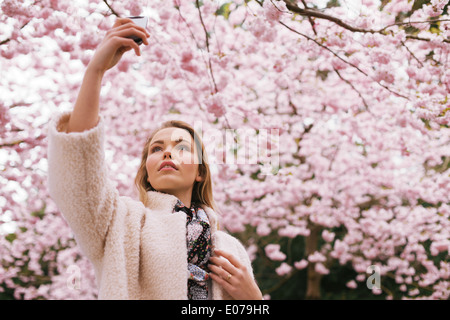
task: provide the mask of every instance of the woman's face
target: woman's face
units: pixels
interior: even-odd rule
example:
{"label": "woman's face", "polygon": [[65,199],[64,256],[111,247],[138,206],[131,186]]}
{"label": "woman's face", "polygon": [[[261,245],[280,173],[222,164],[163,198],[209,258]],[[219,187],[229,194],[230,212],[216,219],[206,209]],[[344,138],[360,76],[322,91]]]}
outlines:
{"label": "woman's face", "polygon": [[146,166],[148,176],[148,180],[154,189],[158,191],[168,193],[177,196],[190,192],[189,199],[192,192],[194,182],[202,180],[198,170],[199,166],[197,158],[197,152],[193,139],[187,130],[174,127],[162,129],[156,133],[150,142]]}

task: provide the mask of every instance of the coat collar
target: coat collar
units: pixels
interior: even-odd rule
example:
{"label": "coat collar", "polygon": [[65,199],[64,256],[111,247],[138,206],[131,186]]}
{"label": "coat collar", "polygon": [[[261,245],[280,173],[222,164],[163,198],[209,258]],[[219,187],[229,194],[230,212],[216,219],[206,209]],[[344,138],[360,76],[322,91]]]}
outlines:
{"label": "coat collar", "polygon": [[[147,191],[147,208],[152,209],[150,210],[158,211],[166,213],[172,213],[174,207],[178,200],[177,196],[156,191]],[[213,209],[203,205],[202,206],[208,217],[210,224],[212,234],[218,229],[218,217],[216,213]]]}
{"label": "coat collar", "polygon": [[172,212],[175,205],[178,199],[178,198],[170,194],[168,194],[156,191],[150,191],[148,192],[147,193],[147,205],[146,205],[149,209],[157,211]]}

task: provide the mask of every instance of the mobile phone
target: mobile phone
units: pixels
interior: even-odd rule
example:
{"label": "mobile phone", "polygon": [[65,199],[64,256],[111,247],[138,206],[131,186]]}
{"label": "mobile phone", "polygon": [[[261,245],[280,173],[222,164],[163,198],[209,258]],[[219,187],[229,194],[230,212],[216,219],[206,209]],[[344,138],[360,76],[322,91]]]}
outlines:
{"label": "mobile phone", "polygon": [[[145,29],[147,25],[148,19],[148,17],[144,16],[136,16],[132,17],[127,17],[130,19],[135,23],[141,27]],[[140,45],[144,42],[143,41],[140,37],[134,36],[129,37],[134,40],[138,45]]]}

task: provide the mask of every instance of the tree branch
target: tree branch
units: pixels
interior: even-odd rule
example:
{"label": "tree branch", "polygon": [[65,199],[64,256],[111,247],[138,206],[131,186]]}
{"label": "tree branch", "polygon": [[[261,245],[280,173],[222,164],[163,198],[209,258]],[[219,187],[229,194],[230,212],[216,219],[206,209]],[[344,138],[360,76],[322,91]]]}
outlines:
{"label": "tree branch", "polygon": [[[311,16],[309,16],[308,19],[311,25],[313,31],[316,36],[317,36],[317,33],[315,29],[315,23]],[[305,1],[306,0],[301,0],[303,5],[304,5],[306,9],[307,5]]]}
{"label": "tree branch", "polygon": [[1,144],[0,145],[0,149],[8,147],[13,147],[22,143],[27,142],[24,140],[17,140],[12,142]]}
{"label": "tree branch", "polygon": [[365,29],[352,26],[346,23],[340,19],[320,12],[316,10],[307,8],[303,9],[298,7],[298,6],[293,4],[286,0],[285,0],[286,6],[289,11],[296,13],[303,16],[309,17],[313,17],[326,20],[331,21],[340,26],[348,30],[353,32],[370,33],[379,33],[377,30]]}
{"label": "tree branch", "polygon": [[209,36],[204,23],[200,8],[199,0],[196,0],[196,4],[198,11],[201,24],[205,33],[205,41],[208,54],[208,65],[213,84],[214,88],[214,93],[217,93],[218,91],[212,67],[210,54],[209,43]]}
{"label": "tree branch", "polygon": [[120,15],[111,7],[107,1],[108,0],[103,0],[103,1],[111,11],[112,14],[118,17],[120,17]]}
{"label": "tree branch", "polygon": [[403,40],[402,42],[401,40],[401,43],[403,46],[410,54],[419,64],[422,68],[424,66],[423,64],[414,54],[406,45]]}
{"label": "tree branch", "polygon": [[322,44],[316,40],[290,27],[281,21],[278,22],[288,29],[295,33],[300,35],[306,38],[307,39],[312,41],[324,49],[328,51],[345,63],[351,66],[356,69],[361,73],[366,76],[368,76],[368,74],[363,71],[357,66],[350,62],[344,59],[337,54],[326,46]]}
{"label": "tree branch", "polygon": [[370,112],[369,107],[366,101],[362,95],[350,81],[342,77],[342,76],[336,68],[334,68],[334,70],[340,79],[347,83],[359,96],[361,99],[364,105],[366,110]]}
{"label": "tree branch", "polygon": [[401,22],[395,23],[388,25],[383,28],[378,30],[378,32],[383,32],[388,28],[395,26],[404,25],[409,25],[423,23],[430,23],[441,22],[450,21],[450,19],[431,19],[429,20],[419,21],[415,21]]}
{"label": "tree branch", "polygon": [[[327,47],[316,40],[288,26],[284,23],[281,21],[278,22],[288,29],[295,33],[300,35],[312,41],[324,49],[328,51],[345,63],[351,66],[356,69],[367,77],[369,77],[369,75],[363,71],[357,66],[341,57],[336,53]],[[375,82],[379,85],[393,94],[399,97],[401,97],[407,100],[409,100],[410,99],[406,96],[394,91],[387,86],[383,84],[378,81],[373,81]]]}
{"label": "tree branch", "polygon": [[[430,23],[442,21],[449,21],[449,19],[418,21],[413,22],[397,23],[389,25],[383,28],[377,30],[371,29],[366,29],[353,26],[336,17],[317,11],[317,10],[305,8],[306,9],[299,8],[297,5],[293,4],[288,0],[284,0],[289,11],[299,14],[299,15],[309,17],[307,18],[313,17],[330,21],[348,30],[353,32],[378,34],[387,35],[386,29],[396,25],[416,23]],[[412,35],[407,35],[406,38],[411,39],[423,41],[431,41],[431,39],[424,38]],[[443,39],[443,42],[450,43],[450,40],[446,39]]]}
{"label": "tree branch", "polygon": [[[11,38],[7,38],[7,39],[0,41],[0,45],[6,44],[11,41]],[[25,24],[23,24],[20,29],[21,31],[26,25],[27,27],[28,23],[32,20],[27,21]]]}

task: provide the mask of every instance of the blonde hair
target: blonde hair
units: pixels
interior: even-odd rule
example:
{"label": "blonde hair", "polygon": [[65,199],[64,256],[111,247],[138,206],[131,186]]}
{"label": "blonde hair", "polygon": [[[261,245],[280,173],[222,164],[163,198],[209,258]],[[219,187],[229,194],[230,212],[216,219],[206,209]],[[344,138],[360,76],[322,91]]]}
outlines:
{"label": "blonde hair", "polygon": [[[201,205],[204,205],[216,211],[217,211],[217,208],[213,198],[212,183],[211,175],[207,159],[207,155],[202,141],[196,132],[188,123],[177,120],[171,120],[164,123],[149,136],[144,146],[142,153],[141,161],[135,180],[135,184],[138,190],[139,196],[139,200],[146,206],[148,201],[147,191],[156,191],[151,185],[148,179],[148,175],[146,165],[150,143],[157,132],[166,128],[179,128],[187,130],[193,139],[196,146],[199,166],[199,173],[203,179],[199,182],[195,180],[192,193],[191,201]],[[198,153],[200,149],[202,153]]]}

